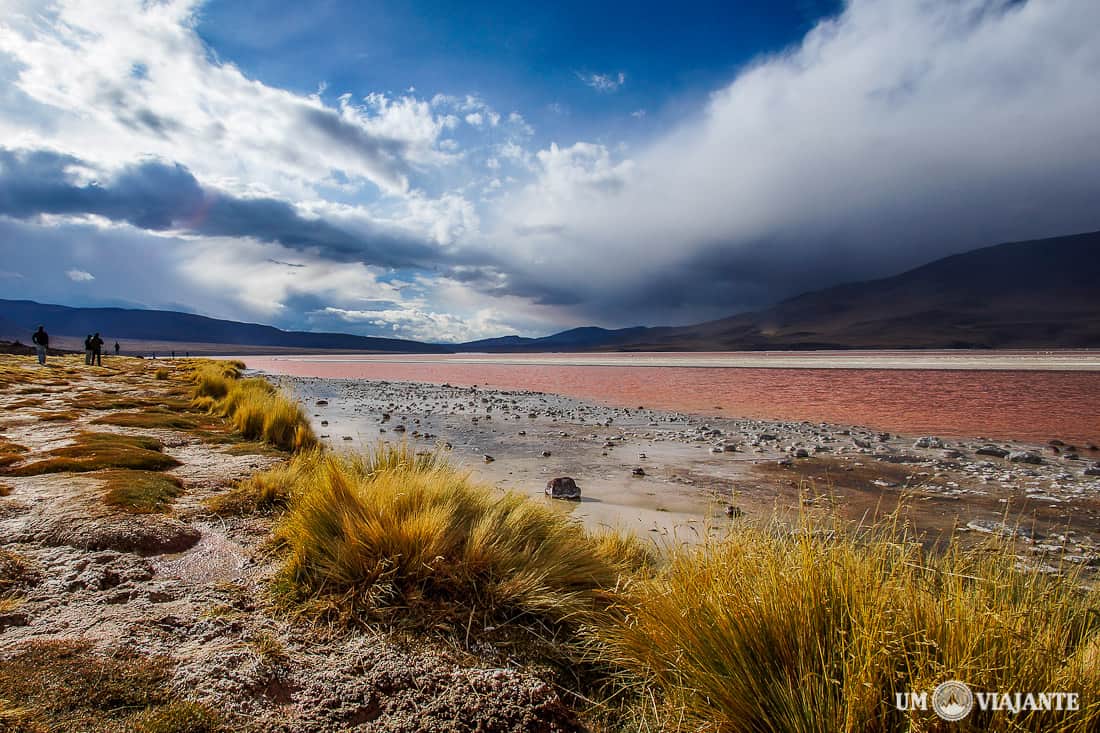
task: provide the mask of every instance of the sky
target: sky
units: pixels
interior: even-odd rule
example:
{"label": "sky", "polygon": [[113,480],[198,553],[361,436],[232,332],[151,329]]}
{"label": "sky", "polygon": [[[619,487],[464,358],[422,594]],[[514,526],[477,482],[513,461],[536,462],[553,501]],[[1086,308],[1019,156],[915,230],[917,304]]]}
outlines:
{"label": "sky", "polygon": [[163,308],[297,329],[455,342],[512,334],[539,336],[581,325],[615,326],[691,324],[756,309],[808,290],[892,274],[979,245],[1100,230],[1100,4],[1094,0],[841,0],[521,3],[229,0],[0,0],[0,296],[63,304]]}

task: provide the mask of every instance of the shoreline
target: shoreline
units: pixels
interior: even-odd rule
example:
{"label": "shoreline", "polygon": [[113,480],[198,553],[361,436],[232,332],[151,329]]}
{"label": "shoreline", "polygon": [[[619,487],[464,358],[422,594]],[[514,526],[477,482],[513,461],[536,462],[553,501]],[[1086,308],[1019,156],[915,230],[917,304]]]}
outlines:
{"label": "shoreline", "polygon": [[[806,509],[805,494],[834,494],[814,508],[830,507],[852,520],[893,510],[903,498],[913,507],[906,514],[932,543],[957,530],[977,536],[997,531],[1006,514],[1034,526],[1034,537],[1060,534],[1058,527],[1077,533],[1063,544],[1086,564],[1100,562],[1100,474],[1100,451],[1031,442],[889,434],[866,427],[792,421],[727,418],[658,410],[615,407],[548,393],[386,380],[336,379],[269,375],[272,380],[291,391],[307,409],[323,442],[336,449],[366,447],[379,440],[406,440],[421,452],[450,444],[447,452],[477,478],[501,489],[541,497],[547,479],[570,475],[581,486],[583,501],[565,508],[591,528],[610,526],[694,541],[702,525],[726,525],[725,509],[728,505],[756,520]],[[1004,451],[1004,458],[975,452],[990,448]]]}
{"label": "shoreline", "polygon": [[[402,364],[454,363],[459,364],[495,364],[513,366],[562,366],[766,369],[840,369],[851,370],[876,369],[931,371],[1100,371],[1100,351],[1067,349],[1059,351],[1049,350],[984,350],[962,351],[938,350],[838,350],[803,351],[667,352],[546,352],[535,354],[466,352],[442,355],[396,354],[285,354],[264,356],[274,361],[302,361],[320,363],[355,363],[359,361]],[[248,354],[235,357],[248,360]]]}

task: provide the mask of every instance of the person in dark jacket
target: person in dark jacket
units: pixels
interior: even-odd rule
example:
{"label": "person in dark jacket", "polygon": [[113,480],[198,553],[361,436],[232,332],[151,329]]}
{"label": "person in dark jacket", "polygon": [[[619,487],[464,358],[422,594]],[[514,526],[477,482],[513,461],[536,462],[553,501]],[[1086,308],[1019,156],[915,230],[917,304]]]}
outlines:
{"label": "person in dark jacket", "polygon": [[84,340],[85,360],[85,365],[91,365],[93,357],[92,342],[92,335],[88,334]]}
{"label": "person in dark jacket", "polygon": [[116,340],[114,344],[114,352],[116,356],[118,356],[120,352],[120,345],[118,341]]}
{"label": "person in dark jacket", "polygon": [[97,331],[91,340],[93,362],[98,366],[102,366],[102,348],[104,344],[104,340],[100,336],[100,335]]}
{"label": "person in dark jacket", "polygon": [[47,351],[49,342],[49,337],[41,324],[32,336],[32,342],[36,348],[38,362],[41,366],[45,364]]}

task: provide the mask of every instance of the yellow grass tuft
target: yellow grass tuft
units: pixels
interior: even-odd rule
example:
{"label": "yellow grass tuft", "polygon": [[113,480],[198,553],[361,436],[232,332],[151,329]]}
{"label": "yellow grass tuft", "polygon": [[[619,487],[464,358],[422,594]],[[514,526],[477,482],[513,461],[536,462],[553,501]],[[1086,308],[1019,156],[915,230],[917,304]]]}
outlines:
{"label": "yellow grass tuft", "polygon": [[[1081,590],[1076,577],[1053,577],[1018,571],[1008,550],[966,552],[952,546],[944,555],[928,556],[920,546],[881,528],[858,536],[824,537],[747,528],[728,538],[691,549],[673,549],[667,568],[626,588],[599,630],[601,654],[651,684],[650,725],[663,730],[722,731],[907,731],[970,730],[1093,731],[1100,725],[1100,592]],[[928,691],[948,679],[959,679],[982,691],[1065,691],[1081,693],[1082,710],[1077,713],[973,713],[964,724],[947,726],[931,712],[898,712],[894,693]]]}
{"label": "yellow grass tuft", "polygon": [[247,440],[261,440],[288,451],[309,449],[318,443],[306,415],[298,403],[279,392],[268,382],[261,378],[240,379],[241,362],[202,362],[194,371],[195,391],[194,406],[225,417]]}
{"label": "yellow grass tuft", "polygon": [[167,368],[158,368],[154,373],[154,378],[157,380],[168,380],[170,372]]}
{"label": "yellow grass tuft", "polygon": [[405,446],[381,445],[364,455],[308,454],[285,468],[289,508],[274,531],[285,552],[284,564],[274,586],[278,596],[291,607],[350,620],[384,619],[398,622],[435,624],[444,619],[464,623],[475,612],[482,620],[523,617],[554,623],[580,623],[601,605],[603,590],[614,587],[627,568],[619,555],[550,506],[517,494],[503,494],[478,484],[436,456],[416,456]]}
{"label": "yellow grass tuft", "polygon": [[297,487],[306,485],[321,462],[320,447],[297,453],[288,463],[269,470],[253,474],[231,490],[207,500],[207,507],[216,514],[227,515],[265,514],[283,509],[288,505],[293,491]]}

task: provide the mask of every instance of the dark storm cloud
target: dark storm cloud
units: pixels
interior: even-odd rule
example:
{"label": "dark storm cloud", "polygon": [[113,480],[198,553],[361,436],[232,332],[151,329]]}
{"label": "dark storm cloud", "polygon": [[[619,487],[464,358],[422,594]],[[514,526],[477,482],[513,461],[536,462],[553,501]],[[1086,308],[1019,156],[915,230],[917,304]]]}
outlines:
{"label": "dark storm cloud", "polygon": [[406,142],[372,134],[361,127],[345,120],[334,110],[326,108],[304,107],[300,110],[302,123],[353,156],[360,159],[394,185],[404,187],[410,170],[405,158],[409,146]]}
{"label": "dark storm cloud", "polygon": [[204,188],[185,167],[152,160],[129,166],[107,180],[75,183],[73,171],[91,168],[78,158],[49,151],[18,151],[0,147],[0,214],[23,220],[42,214],[65,215],[92,214],[152,231],[178,230],[208,236],[249,237],[299,250],[315,251],[328,258],[388,267],[424,267],[440,260],[439,252],[431,244],[383,232],[367,233],[353,232],[319,219],[309,219],[299,215],[289,203],[273,198],[241,198]]}

